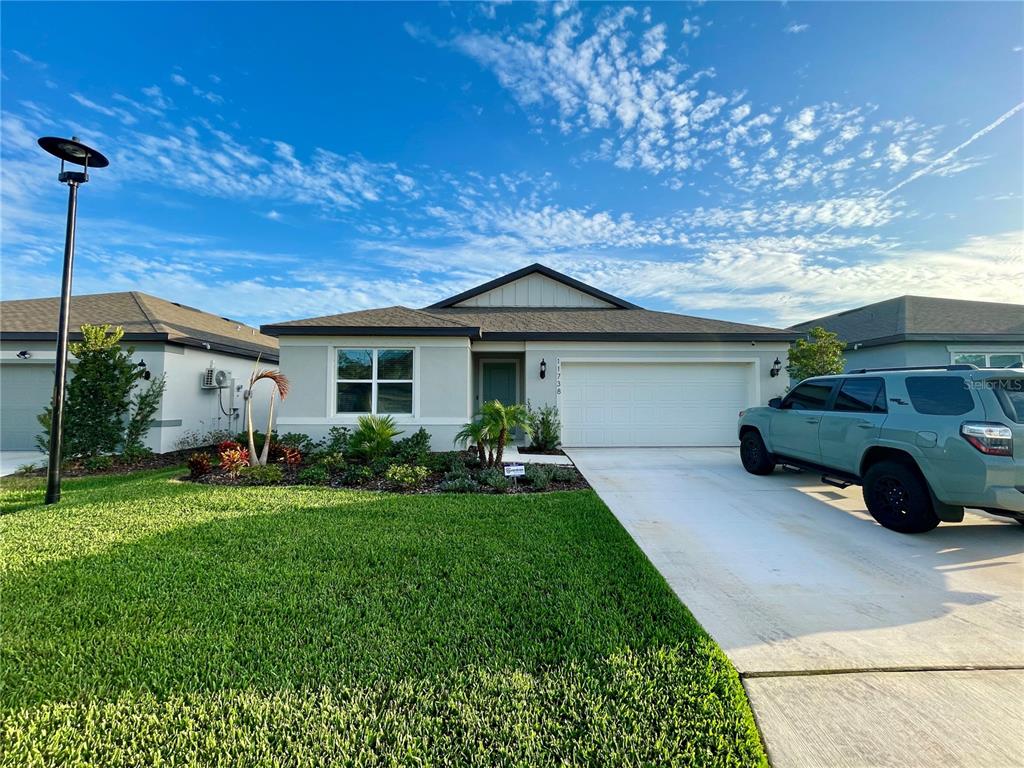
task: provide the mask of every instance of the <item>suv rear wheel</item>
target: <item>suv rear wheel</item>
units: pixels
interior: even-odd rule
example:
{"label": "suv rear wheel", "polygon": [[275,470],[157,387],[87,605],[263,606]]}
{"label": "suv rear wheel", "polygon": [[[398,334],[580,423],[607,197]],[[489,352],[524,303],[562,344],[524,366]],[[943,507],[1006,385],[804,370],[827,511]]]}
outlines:
{"label": "suv rear wheel", "polygon": [[863,478],[863,496],[867,507],[873,518],[884,527],[902,533],[922,533],[934,529],[940,522],[934,510],[927,484],[914,469],[902,463],[885,461],[869,467]]}
{"label": "suv rear wheel", "polygon": [[747,472],[757,475],[766,475],[772,473],[776,465],[775,460],[767,450],[762,438],[756,430],[750,430],[745,433],[741,439],[740,451],[741,461]]}

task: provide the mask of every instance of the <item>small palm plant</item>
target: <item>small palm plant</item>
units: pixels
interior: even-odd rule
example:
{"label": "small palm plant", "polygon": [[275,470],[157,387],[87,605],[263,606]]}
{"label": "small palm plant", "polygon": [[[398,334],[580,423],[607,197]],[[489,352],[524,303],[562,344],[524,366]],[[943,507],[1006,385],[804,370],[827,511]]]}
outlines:
{"label": "small palm plant", "polygon": [[[264,369],[254,369],[249,381],[249,395],[246,401],[246,414],[249,460],[250,466],[265,466],[268,462],[272,437],[275,395],[279,394],[282,402],[289,392],[289,382],[287,377],[278,370]],[[252,418],[252,411],[253,389],[256,383],[262,380],[271,381],[274,387],[271,392],[267,431],[260,455],[256,454]]]}
{"label": "small palm plant", "polygon": [[497,400],[493,400],[483,405],[481,411],[481,420],[485,425],[490,438],[494,443],[494,454],[489,457],[488,466],[492,467],[501,465],[503,458],[503,453],[509,434],[519,429],[528,437],[533,433],[530,424],[529,412],[526,407],[520,404],[506,405]]}
{"label": "small palm plant", "polygon": [[396,426],[392,416],[365,415],[359,417],[357,427],[348,440],[348,452],[362,459],[368,464],[372,464],[386,457],[391,452],[394,438],[403,433]]}
{"label": "small palm plant", "polygon": [[469,448],[474,448],[477,452],[480,466],[488,466],[488,449],[492,443],[488,426],[481,418],[477,418],[463,426],[461,430],[457,433],[453,442],[457,444],[462,444]]}

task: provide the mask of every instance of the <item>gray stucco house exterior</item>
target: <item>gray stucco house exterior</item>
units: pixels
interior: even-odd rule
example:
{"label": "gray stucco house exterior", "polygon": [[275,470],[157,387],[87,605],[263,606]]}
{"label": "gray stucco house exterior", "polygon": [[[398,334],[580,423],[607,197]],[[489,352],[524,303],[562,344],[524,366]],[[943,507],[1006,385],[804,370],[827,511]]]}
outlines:
{"label": "gray stucco house exterior", "polygon": [[450,450],[455,432],[477,412],[482,402],[497,399],[507,403],[556,404],[560,411],[565,446],[667,446],[735,445],[737,411],[784,393],[788,382],[784,369],[789,342],[799,334],[790,331],[648,310],[537,263],[421,309],[394,306],[266,325],[260,331],[280,341],[280,367],[292,382],[290,395],[280,408],[278,429],[322,436],[334,425],[354,425],[362,413],[390,414],[407,434],[423,426],[431,434],[434,450]]}
{"label": "gray stucco house exterior", "polygon": [[1004,367],[1024,361],[1024,304],[982,302],[906,295],[793,325],[791,330],[804,332],[818,325],[837,334],[848,345],[845,353],[847,369],[939,365],[967,363],[983,367]]}
{"label": "gray stucco house exterior", "polygon": [[[278,358],[277,341],[242,323],[136,291],[72,296],[70,317],[71,341],[80,340],[82,324],[122,326],[125,330],[123,344],[136,348],[132,358],[154,377],[166,375],[166,386],[160,406],[146,439],[146,446],[158,453],[176,450],[179,440],[188,433],[205,434],[214,430],[240,431],[243,426],[244,391],[254,368],[275,367]],[[7,451],[33,451],[40,428],[36,417],[52,399],[55,362],[59,297],[0,301],[0,449]],[[257,392],[253,410],[254,423],[264,431],[270,400]],[[210,372],[224,371],[221,385],[206,380]]]}

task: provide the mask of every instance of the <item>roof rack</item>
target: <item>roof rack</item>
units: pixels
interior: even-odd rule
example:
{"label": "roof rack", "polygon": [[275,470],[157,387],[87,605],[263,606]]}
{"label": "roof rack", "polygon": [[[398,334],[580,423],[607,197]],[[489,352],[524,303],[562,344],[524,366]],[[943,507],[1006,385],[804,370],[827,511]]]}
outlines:
{"label": "roof rack", "polygon": [[919,371],[937,370],[944,371],[955,371],[978,370],[978,367],[972,364],[952,364],[950,365],[918,366],[907,366],[883,368],[864,368],[851,370],[846,373],[853,374],[858,374],[880,372]]}

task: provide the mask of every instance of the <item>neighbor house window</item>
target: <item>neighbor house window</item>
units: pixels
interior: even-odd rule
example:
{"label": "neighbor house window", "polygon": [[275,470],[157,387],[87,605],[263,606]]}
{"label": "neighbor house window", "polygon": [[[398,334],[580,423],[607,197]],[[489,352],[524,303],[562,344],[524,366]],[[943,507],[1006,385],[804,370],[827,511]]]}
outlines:
{"label": "neighbor house window", "polygon": [[972,364],[978,367],[989,367],[996,368],[1007,367],[1024,362],[1024,352],[965,352],[952,352],[951,359],[953,364]]}
{"label": "neighbor house window", "polygon": [[337,394],[336,409],[338,414],[388,414],[411,415],[413,411],[413,349],[342,348],[337,350]]}

